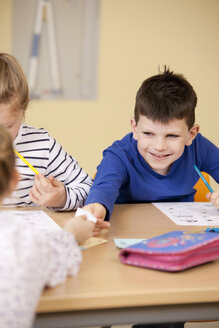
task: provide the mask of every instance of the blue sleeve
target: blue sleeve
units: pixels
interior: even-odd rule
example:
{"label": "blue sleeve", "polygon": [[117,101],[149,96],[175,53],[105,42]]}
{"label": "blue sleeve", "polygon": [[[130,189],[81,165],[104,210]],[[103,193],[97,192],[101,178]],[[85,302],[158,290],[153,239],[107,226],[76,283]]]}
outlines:
{"label": "blue sleeve", "polygon": [[199,133],[197,140],[197,165],[201,171],[203,171],[207,173],[218,183],[219,183],[219,148],[210,141],[204,137],[200,134]]}
{"label": "blue sleeve", "polygon": [[120,158],[115,154],[109,151],[104,152],[104,157],[97,169],[97,173],[94,182],[87,199],[85,204],[96,203],[96,202],[104,205],[107,210],[107,215],[106,219],[109,219],[113,210],[114,204],[118,196],[121,185],[126,181],[127,177],[127,172],[125,166]]}

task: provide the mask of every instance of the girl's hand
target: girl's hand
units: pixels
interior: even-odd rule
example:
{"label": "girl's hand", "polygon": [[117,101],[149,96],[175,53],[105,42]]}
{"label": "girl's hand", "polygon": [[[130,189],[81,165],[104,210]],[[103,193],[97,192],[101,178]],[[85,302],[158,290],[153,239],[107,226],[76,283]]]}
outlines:
{"label": "girl's hand", "polygon": [[68,221],[64,226],[64,230],[69,232],[73,234],[78,244],[80,244],[84,242],[86,240],[92,237],[92,234],[95,223],[87,219],[85,215],[81,215],[83,216],[78,216],[69,220]]}

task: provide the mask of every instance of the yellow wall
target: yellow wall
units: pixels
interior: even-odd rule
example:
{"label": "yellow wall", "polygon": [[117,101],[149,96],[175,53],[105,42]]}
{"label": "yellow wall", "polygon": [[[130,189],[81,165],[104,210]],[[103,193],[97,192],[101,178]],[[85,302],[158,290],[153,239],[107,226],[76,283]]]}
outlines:
{"label": "yellow wall", "polygon": [[[167,64],[176,72],[184,74],[193,85],[198,95],[198,102],[196,120],[201,126],[201,132],[218,146],[219,132],[218,125],[219,117],[219,0],[101,0],[100,30],[98,98],[94,101],[33,101],[29,106],[26,117],[26,123],[39,127],[45,127],[60,142],[67,151],[77,158],[82,167],[92,176],[95,171],[97,165],[101,158],[103,149],[130,130],[130,121],[133,111],[136,92],[143,80],[148,77],[157,73],[159,65]],[[11,0],[0,0],[0,50],[11,52],[11,28],[12,6]]]}

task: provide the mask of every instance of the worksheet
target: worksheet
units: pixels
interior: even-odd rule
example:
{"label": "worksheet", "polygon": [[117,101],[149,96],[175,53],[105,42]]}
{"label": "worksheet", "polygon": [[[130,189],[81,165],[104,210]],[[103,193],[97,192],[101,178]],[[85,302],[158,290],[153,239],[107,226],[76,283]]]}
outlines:
{"label": "worksheet", "polygon": [[178,202],[180,203],[172,202],[167,202],[165,203],[153,203],[154,207],[155,206],[171,219],[175,223],[178,225],[187,225],[208,226],[219,226],[219,211],[209,202]]}
{"label": "worksheet", "polygon": [[[1,222],[8,222],[8,224],[9,230],[11,225],[15,222],[20,222],[22,228],[23,225],[31,226],[34,230],[40,232],[38,233],[56,231],[61,229],[61,227],[54,222],[54,220],[49,217],[44,211],[40,210],[32,211],[12,210],[8,210],[6,211],[0,211],[0,230],[1,228]],[[80,246],[82,250],[108,242],[106,241],[108,240],[101,238],[95,237],[91,237],[91,238],[87,240]]]}
{"label": "worksheet", "polygon": [[13,222],[19,222],[24,223],[32,227],[40,232],[45,232],[53,230],[59,230],[61,229],[43,210],[31,211],[9,210],[5,211],[0,211],[0,228],[1,226],[1,222],[6,220],[9,224],[13,224]]}

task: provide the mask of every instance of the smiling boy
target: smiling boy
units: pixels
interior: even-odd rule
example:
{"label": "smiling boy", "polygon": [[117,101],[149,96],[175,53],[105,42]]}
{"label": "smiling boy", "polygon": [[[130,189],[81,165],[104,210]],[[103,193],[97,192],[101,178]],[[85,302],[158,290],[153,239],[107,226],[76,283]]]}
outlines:
{"label": "smiling boy", "polygon": [[[102,228],[107,227],[107,223],[103,219],[109,220],[115,203],[137,203],[160,202],[187,202],[194,201],[194,195],[196,191],[193,187],[200,178],[194,169],[195,164],[200,170],[206,172],[219,182],[219,148],[199,133],[199,125],[195,124],[195,109],[197,102],[197,96],[190,83],[181,75],[166,70],[161,74],[150,77],[144,81],[137,93],[134,117],[131,121],[132,132],[127,135],[121,140],[115,142],[103,152],[103,158],[98,168],[94,183],[86,202],[85,208],[99,218],[95,231],[97,236]],[[219,190],[207,195],[213,205],[219,209]]]}

